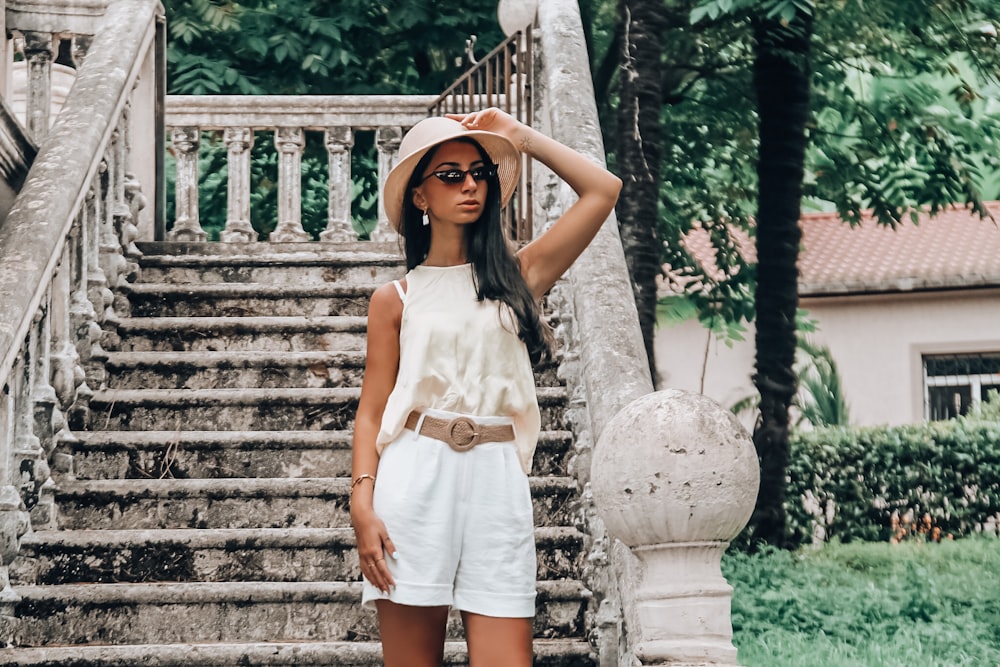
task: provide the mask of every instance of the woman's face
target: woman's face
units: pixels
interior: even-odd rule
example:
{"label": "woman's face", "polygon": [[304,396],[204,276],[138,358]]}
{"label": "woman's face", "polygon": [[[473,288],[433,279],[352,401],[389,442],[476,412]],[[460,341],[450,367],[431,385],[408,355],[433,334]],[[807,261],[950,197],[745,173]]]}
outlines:
{"label": "woman's face", "polygon": [[476,147],[466,142],[450,141],[440,146],[422,174],[423,182],[414,189],[414,202],[417,207],[428,212],[432,222],[441,221],[456,224],[468,224],[477,221],[482,214],[485,204],[489,185],[482,172],[486,165]]}

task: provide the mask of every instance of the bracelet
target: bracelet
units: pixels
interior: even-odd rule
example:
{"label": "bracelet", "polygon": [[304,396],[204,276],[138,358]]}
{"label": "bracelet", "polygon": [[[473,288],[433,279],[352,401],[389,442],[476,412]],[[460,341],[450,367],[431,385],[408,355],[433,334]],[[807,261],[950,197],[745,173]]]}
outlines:
{"label": "bracelet", "polygon": [[374,485],[376,480],[375,476],[366,473],[360,475],[353,480],[351,487],[353,493],[354,488],[365,479],[371,479]]}

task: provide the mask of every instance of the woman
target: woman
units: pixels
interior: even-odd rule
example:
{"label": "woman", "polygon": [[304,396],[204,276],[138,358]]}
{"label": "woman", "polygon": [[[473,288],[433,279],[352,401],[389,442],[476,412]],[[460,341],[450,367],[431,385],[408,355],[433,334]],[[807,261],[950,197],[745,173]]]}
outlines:
{"label": "woman", "polygon": [[[404,238],[408,274],[375,290],[369,307],[366,369],[354,428],[351,514],[364,582],[363,603],[377,608],[386,667],[441,665],[448,608],[461,610],[472,667],[531,665],[536,566],[528,475],[540,423],[531,364],[548,355],[550,335],[539,316],[539,301],[592,240],[616,203],[621,180],[585,157],[494,108],[468,114],[426,119],[410,129],[400,145],[400,160],[387,177],[382,201],[389,221]],[[545,164],[572,187],[580,197],[549,230],[513,254],[500,226],[500,208],[508,202],[520,175],[522,153]]]}

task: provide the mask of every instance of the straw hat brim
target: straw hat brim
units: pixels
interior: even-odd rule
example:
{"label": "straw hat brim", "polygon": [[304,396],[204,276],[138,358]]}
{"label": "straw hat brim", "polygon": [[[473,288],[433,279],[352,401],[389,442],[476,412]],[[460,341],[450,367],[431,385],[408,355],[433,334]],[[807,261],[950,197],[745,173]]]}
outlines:
{"label": "straw hat brim", "polygon": [[469,130],[457,121],[443,117],[432,117],[419,122],[403,137],[400,146],[398,163],[389,171],[383,190],[383,205],[389,223],[399,233],[407,185],[418,162],[434,147],[457,138],[469,138],[475,140],[486,152],[496,166],[501,192],[501,206],[506,206],[513,194],[521,173],[521,154],[511,141],[502,135],[482,130]]}

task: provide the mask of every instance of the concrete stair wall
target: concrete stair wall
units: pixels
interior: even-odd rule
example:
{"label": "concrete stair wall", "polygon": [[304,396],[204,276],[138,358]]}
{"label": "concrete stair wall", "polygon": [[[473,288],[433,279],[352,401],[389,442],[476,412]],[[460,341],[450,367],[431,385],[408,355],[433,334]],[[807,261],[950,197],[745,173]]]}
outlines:
{"label": "concrete stair wall", "polygon": [[[104,341],[109,352],[107,385],[94,393],[88,420],[72,447],[73,473],[55,476],[56,528],[27,535],[10,575],[18,596],[16,646],[0,652],[0,663],[28,666],[211,665],[380,665],[375,615],[360,607],[360,575],[348,513],[351,433],[364,365],[367,302],[374,287],[403,273],[395,244],[144,244],[138,281],[116,295],[122,325]],[[566,420],[567,395],[553,367],[536,372],[543,427],[530,482],[535,508],[539,590],[535,628],[537,665],[593,665],[597,662],[586,639],[588,593],[580,581],[585,537],[577,528],[578,489],[566,470],[573,442]],[[467,664],[459,619],[454,613],[449,624],[446,665]]]}

